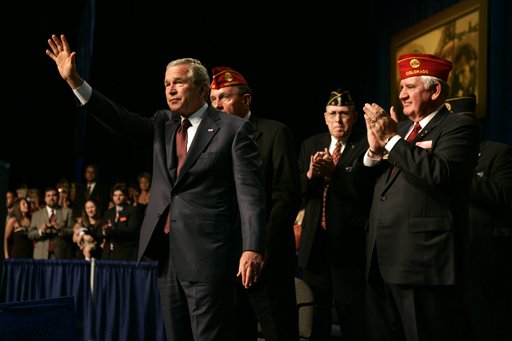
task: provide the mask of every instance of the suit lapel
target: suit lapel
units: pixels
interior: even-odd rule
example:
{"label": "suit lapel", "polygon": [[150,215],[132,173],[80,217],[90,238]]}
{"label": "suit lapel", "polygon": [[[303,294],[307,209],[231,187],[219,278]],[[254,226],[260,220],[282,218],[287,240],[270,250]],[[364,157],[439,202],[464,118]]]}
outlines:
{"label": "suit lapel", "polygon": [[177,162],[175,142],[176,140],[176,133],[180,123],[180,116],[176,115],[165,123],[165,151],[167,168],[173,183],[176,179],[176,172]]}
{"label": "suit lapel", "polygon": [[350,134],[349,138],[346,143],[337,166],[340,165],[340,166],[345,165],[348,163],[352,163],[354,159],[353,158],[354,153],[358,150],[358,147],[361,139],[359,138],[361,133],[354,131]]}
{"label": "suit lapel", "polygon": [[[416,143],[416,142],[424,140],[444,119],[448,113],[447,108],[446,110],[444,106],[429,122],[420,132],[416,138],[414,139],[412,143]],[[408,123],[401,127],[400,127],[398,132],[400,136],[405,139],[407,133],[413,124],[410,120]],[[385,190],[390,186],[401,171],[401,169],[397,169],[394,173],[390,175],[385,186]]]}
{"label": "suit lapel", "polygon": [[202,152],[218,132],[220,128],[216,122],[220,119],[217,113],[213,112],[209,108],[205,114],[198,127],[193,140],[190,146],[185,160],[180,171],[180,175],[177,180],[181,178],[196,161]]}
{"label": "suit lapel", "polygon": [[254,139],[257,143],[260,140],[263,134],[262,131],[258,130],[258,125],[259,121],[257,117],[256,117],[252,114],[250,117],[249,121],[251,122],[253,126],[255,131],[254,134]]}
{"label": "suit lapel", "polygon": [[[390,174],[392,167],[391,167],[386,171],[387,177],[387,179],[385,183],[384,191],[386,191],[394,181],[395,179],[401,171],[400,167],[394,171]],[[405,135],[406,137],[407,133],[411,128],[414,123],[412,121],[408,121],[407,124],[402,125],[397,131],[400,136],[405,140]],[[414,140],[413,142],[415,142],[423,136],[424,136],[424,132],[422,130]]]}

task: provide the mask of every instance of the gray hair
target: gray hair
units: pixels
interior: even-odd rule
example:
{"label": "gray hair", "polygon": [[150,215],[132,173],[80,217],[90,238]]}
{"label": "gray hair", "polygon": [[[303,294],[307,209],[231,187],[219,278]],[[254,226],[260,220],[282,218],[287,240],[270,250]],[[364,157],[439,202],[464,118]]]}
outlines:
{"label": "gray hair", "polygon": [[166,68],[167,69],[173,66],[184,65],[189,65],[188,75],[192,80],[195,86],[199,87],[206,83],[209,88],[210,80],[207,69],[205,67],[199,60],[192,58],[182,58],[171,61]]}
{"label": "gray hair", "polygon": [[430,90],[437,82],[441,85],[441,93],[440,97],[444,100],[448,98],[450,90],[450,87],[448,83],[441,79],[436,77],[424,75],[420,76],[419,76],[425,87],[425,88]]}

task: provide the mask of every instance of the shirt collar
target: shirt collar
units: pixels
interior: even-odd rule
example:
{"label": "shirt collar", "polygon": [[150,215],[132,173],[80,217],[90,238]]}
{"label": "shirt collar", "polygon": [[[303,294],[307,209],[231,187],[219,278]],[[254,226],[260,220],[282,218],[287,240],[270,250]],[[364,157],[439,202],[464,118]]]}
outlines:
{"label": "shirt collar", "polygon": [[[208,107],[209,106],[205,103],[201,108],[191,115],[188,118],[193,127],[197,127],[200,123]],[[182,116],[181,121],[185,120],[184,119]]]}

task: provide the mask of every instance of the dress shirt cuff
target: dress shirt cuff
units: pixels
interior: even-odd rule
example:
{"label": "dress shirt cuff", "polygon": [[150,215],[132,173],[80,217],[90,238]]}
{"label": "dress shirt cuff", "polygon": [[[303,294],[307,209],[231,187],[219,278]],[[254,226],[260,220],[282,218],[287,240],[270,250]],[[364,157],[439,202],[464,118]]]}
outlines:
{"label": "dress shirt cuff", "polygon": [[73,90],[73,92],[82,105],[85,105],[90,99],[92,95],[92,88],[85,80],[84,83],[77,88]]}
{"label": "dress shirt cuff", "polygon": [[388,141],[385,146],[385,149],[388,151],[386,152],[390,152],[394,146],[401,138],[401,136],[400,135],[396,135],[392,137],[391,137]]}
{"label": "dress shirt cuff", "polygon": [[367,151],[364,156],[363,158],[363,162],[364,166],[371,167],[372,167],[380,163],[382,159],[382,158],[377,159],[371,158],[369,156]]}

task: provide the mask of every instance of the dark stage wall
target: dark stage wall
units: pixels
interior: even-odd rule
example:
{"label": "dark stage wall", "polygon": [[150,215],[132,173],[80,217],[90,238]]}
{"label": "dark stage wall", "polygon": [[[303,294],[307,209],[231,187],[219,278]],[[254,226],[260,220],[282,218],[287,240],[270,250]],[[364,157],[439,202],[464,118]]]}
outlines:
{"label": "dark stage wall", "polygon": [[[53,33],[65,33],[74,49],[85,44],[88,36],[80,29],[83,18],[94,18],[94,35],[89,38],[93,42],[87,80],[98,90],[132,110],[148,116],[157,109],[165,107],[163,81],[165,66],[170,60],[183,57],[199,58],[209,69],[221,65],[231,66],[244,74],[254,91],[253,112],[257,115],[282,121],[290,126],[296,139],[297,148],[305,137],[326,130],[322,115],[329,92],[339,86],[349,89],[360,108],[367,102],[376,102],[385,107],[389,107],[389,45],[393,35],[458,2],[453,0],[423,1],[338,1],[327,4],[315,3],[302,6],[291,2],[284,8],[267,5],[235,2],[231,5],[213,3],[204,5],[165,1],[98,1],[92,15],[86,15],[85,7],[94,1],[66,1],[62,0],[17,4],[6,20],[8,28],[1,40],[9,52],[4,67],[7,103],[2,117],[1,158],[11,163],[11,187],[25,182],[31,187],[43,187],[65,177],[72,181],[81,181],[83,163],[98,162],[103,180],[111,183],[118,181],[134,181],[138,173],[151,167],[151,144],[113,135],[93,120],[81,115],[71,91],[59,76],[54,64],[45,54],[48,37]],[[488,118],[482,122],[485,138],[512,143],[512,136],[504,129],[512,127],[510,107],[504,103],[512,91],[510,83],[504,76],[512,73],[507,57],[511,55],[512,32],[512,7],[508,1],[490,0],[489,5],[489,104]],[[87,51],[77,50],[79,54],[85,55]]]}

